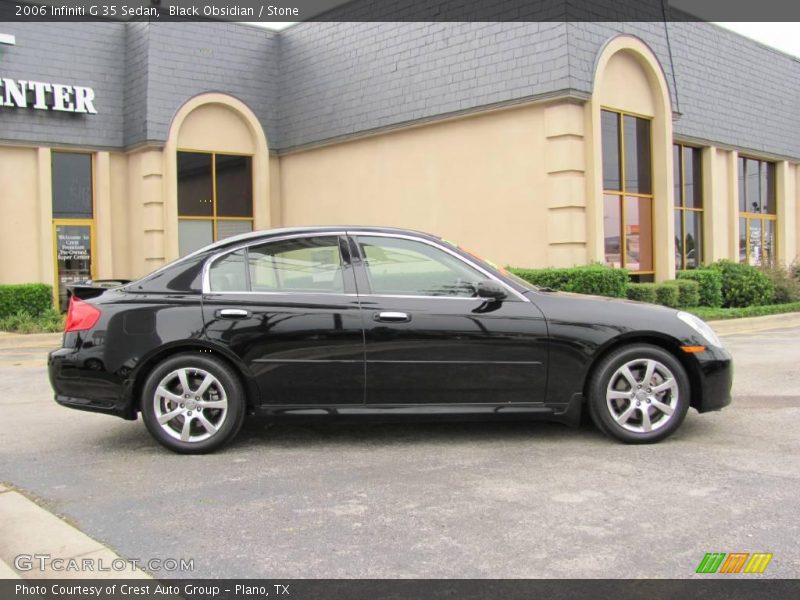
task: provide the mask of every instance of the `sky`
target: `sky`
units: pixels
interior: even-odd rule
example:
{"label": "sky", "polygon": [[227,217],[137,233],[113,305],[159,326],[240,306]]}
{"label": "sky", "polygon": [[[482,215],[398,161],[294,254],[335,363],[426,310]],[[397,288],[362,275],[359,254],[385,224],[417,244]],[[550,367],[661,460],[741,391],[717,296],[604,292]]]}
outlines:
{"label": "sky", "polygon": [[[800,23],[796,22],[721,22],[716,24],[727,28],[761,43],[800,58]],[[251,23],[253,24],[276,30],[282,29],[295,23],[289,22],[273,23]]]}

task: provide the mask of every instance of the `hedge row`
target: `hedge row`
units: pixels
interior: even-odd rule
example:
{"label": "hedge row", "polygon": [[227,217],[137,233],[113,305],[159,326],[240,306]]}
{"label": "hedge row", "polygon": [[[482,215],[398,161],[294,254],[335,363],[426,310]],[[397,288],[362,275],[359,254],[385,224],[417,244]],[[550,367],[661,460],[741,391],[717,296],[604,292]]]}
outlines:
{"label": "hedge row", "polygon": [[694,307],[698,305],[699,299],[699,285],[696,281],[682,280],[674,280],[661,283],[628,283],[626,294],[628,299],[644,302],[659,304],[674,308]]}
{"label": "hedge row", "polygon": [[613,297],[624,298],[628,284],[628,272],[624,269],[616,269],[599,265],[592,265],[583,267],[532,269],[509,268],[512,273],[539,287],[549,288],[554,290]]}
{"label": "hedge row", "polygon": [[33,316],[38,316],[53,307],[53,293],[51,285],[38,284],[22,284],[0,285],[0,318],[8,317],[23,312]]}

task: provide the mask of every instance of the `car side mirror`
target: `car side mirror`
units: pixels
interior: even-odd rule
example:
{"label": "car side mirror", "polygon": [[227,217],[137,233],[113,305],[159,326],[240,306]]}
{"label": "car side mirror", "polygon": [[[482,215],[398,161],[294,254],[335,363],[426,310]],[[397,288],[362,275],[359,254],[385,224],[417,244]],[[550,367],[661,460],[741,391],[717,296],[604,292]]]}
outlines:
{"label": "car side mirror", "polygon": [[507,298],[508,295],[506,290],[499,282],[492,280],[484,280],[478,283],[476,293],[478,297],[493,301],[501,301]]}

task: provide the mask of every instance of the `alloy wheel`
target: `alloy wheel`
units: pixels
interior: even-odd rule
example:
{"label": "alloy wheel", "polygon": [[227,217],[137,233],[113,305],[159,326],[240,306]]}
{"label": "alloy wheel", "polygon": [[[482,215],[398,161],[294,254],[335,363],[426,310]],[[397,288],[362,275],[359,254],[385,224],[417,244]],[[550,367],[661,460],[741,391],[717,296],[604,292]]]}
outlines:
{"label": "alloy wheel", "polygon": [[161,428],[172,438],[185,442],[199,442],[209,439],[221,428],[228,414],[228,399],[224,388],[216,377],[204,369],[192,367],[176,369],[163,377],[156,388],[153,398],[153,406],[156,419]]}
{"label": "alloy wheel", "polygon": [[621,427],[628,431],[636,433],[648,433],[659,430],[668,424],[678,408],[679,394],[678,383],[674,373],[663,362],[650,358],[642,358],[626,362],[615,371],[609,381],[606,393],[606,404],[612,418]]}

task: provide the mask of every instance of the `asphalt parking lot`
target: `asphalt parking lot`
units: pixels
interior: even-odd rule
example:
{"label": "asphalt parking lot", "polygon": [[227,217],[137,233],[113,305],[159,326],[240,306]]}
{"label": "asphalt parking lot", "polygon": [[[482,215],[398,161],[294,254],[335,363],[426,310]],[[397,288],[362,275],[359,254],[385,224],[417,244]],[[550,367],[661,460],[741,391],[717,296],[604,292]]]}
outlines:
{"label": "asphalt parking lot", "polygon": [[141,424],[61,408],[53,403],[40,348],[0,349],[1,410],[0,480],[38,498],[44,505],[127,558],[194,558],[194,573],[154,573],[158,576],[221,577],[478,577],[691,577],[706,552],[771,552],[775,555],[762,577],[796,577],[800,570],[797,508],[800,495],[800,341],[800,328],[725,337],[736,361],[735,402],[724,411],[701,416],[692,410],[680,431],[662,444],[638,447],[615,444],[588,426],[573,430],[557,424],[537,423],[271,424],[264,420],[249,420],[237,441],[225,451],[209,456],[176,456],[154,443]]}

